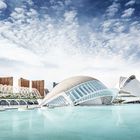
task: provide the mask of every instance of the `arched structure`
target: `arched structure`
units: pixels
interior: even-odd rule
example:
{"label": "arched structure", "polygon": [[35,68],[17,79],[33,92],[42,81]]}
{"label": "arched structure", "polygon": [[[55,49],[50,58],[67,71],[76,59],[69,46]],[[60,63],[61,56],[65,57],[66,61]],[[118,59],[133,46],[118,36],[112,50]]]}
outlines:
{"label": "arched structure", "polygon": [[16,87],[4,85],[0,85],[0,105],[3,106],[21,105],[29,105],[38,104],[37,101],[37,99],[41,98],[41,96],[38,90],[34,88],[31,89],[26,87]]}
{"label": "arched structure", "polygon": [[43,105],[52,106],[65,106],[72,105],[70,106],[81,105],[86,105],[105,104],[111,104],[116,94],[116,92],[114,92],[111,90],[110,90],[103,84],[98,80],[94,78],[86,76],[75,76],[77,77],[72,77],[65,80],[60,83],[49,93],[46,96],[40,104],[40,106],[45,106]]}
{"label": "arched structure", "polygon": [[119,102],[126,103],[139,103],[140,101],[140,81],[137,80],[135,75],[131,75],[131,76],[127,78],[128,77],[120,77],[119,84],[119,93],[117,99],[121,101]]}
{"label": "arched structure", "polygon": [[0,84],[0,96],[6,97],[9,96],[18,96],[20,98],[27,98],[34,97],[38,98],[41,97],[41,96],[38,90],[34,88],[31,89],[26,87],[15,87],[11,86],[3,85]]}

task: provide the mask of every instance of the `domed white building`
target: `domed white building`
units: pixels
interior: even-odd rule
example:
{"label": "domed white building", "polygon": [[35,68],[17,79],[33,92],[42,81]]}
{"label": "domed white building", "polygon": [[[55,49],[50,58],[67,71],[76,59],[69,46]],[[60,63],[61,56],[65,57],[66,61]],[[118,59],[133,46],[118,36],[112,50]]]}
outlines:
{"label": "domed white building", "polygon": [[86,105],[99,105],[103,104],[108,105],[106,104],[111,104],[115,97],[116,97],[116,93],[109,89],[102,83],[98,80],[94,78],[86,76],[75,76],[77,77],[72,77],[65,80],[64,80],[52,89],[52,91],[46,95],[46,97],[40,102],[40,106],[54,106],[52,107],[59,106],[65,106]]}

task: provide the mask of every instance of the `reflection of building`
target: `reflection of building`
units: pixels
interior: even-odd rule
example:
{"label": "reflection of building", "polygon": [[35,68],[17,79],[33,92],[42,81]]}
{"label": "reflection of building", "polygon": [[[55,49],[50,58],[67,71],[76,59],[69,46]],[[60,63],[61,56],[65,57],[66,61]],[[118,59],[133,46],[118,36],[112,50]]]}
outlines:
{"label": "reflection of building", "polygon": [[76,76],[78,77],[73,77],[65,80],[60,83],[44,98],[42,102],[40,102],[40,106],[46,105],[49,106],[56,106],[79,105],[86,105],[105,104],[111,104],[115,96],[115,94],[114,92],[110,90],[98,80],[91,77],[83,76]]}
{"label": "reflection of building", "polygon": [[0,77],[0,84],[2,85],[6,85],[13,86],[13,77]]}
{"label": "reflection of building", "polygon": [[119,102],[126,103],[135,103],[140,102],[140,81],[138,81],[134,75],[130,76],[129,78],[125,77],[120,77],[119,86],[119,93],[117,99],[121,101]]}
{"label": "reflection of building", "polygon": [[32,88],[36,88],[39,92],[42,97],[44,97],[44,80],[35,80],[37,81],[32,81]]}
{"label": "reflection of building", "polygon": [[20,78],[18,81],[19,88],[20,87],[30,87],[30,81],[26,79]]}

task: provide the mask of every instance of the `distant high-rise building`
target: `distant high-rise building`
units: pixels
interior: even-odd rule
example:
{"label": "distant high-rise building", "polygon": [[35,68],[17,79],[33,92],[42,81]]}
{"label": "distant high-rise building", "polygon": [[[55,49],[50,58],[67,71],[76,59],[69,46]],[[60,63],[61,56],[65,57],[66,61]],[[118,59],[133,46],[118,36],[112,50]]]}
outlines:
{"label": "distant high-rise building", "polygon": [[13,86],[13,77],[0,77],[0,84],[4,85]]}
{"label": "distant high-rise building", "polygon": [[44,97],[44,80],[34,80],[36,81],[32,81],[32,88],[36,88],[39,92],[42,97]]}
{"label": "distant high-rise building", "polygon": [[30,81],[26,79],[20,78],[18,81],[18,85],[21,87],[30,87]]}

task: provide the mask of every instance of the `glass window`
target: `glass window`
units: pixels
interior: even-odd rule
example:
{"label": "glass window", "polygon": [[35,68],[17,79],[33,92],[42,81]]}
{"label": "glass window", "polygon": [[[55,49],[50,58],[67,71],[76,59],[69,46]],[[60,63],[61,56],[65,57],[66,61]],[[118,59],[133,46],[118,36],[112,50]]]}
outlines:
{"label": "glass window", "polygon": [[96,81],[96,83],[100,88],[101,89],[106,89],[105,85],[100,82],[101,81]]}
{"label": "glass window", "polygon": [[83,90],[83,86],[82,84],[79,88],[79,89],[83,95],[83,96],[88,94],[87,93],[87,92],[84,88]]}
{"label": "glass window", "polygon": [[63,102],[62,103],[62,99],[63,98],[59,97],[57,102],[58,104],[62,104]]}
{"label": "glass window", "polygon": [[92,92],[96,91],[95,88],[93,88],[92,84],[88,83],[87,86],[88,89]]}
{"label": "glass window", "polygon": [[101,85],[101,83],[100,85],[98,81],[93,81],[91,82],[92,86],[93,86],[97,89],[95,90],[101,90],[105,88]]}
{"label": "glass window", "polygon": [[81,98],[83,95],[81,91],[80,93],[80,91],[77,87],[75,90]]}
{"label": "glass window", "polygon": [[75,99],[76,99],[74,95],[73,96],[72,92],[68,91],[70,92],[66,93],[67,97],[68,95],[73,102]]}
{"label": "glass window", "polygon": [[75,91],[73,89],[71,92],[73,96],[77,99],[79,99],[79,98]]}
{"label": "glass window", "polygon": [[97,89],[95,85],[91,82],[88,83],[88,85],[93,89],[91,90],[96,91]]}
{"label": "glass window", "polygon": [[91,91],[88,89],[87,84],[82,85],[81,87],[85,92],[86,95],[90,93]]}
{"label": "glass window", "polygon": [[107,87],[99,81],[98,80],[98,84],[104,89],[108,88]]}
{"label": "glass window", "polygon": [[96,80],[94,83],[94,85],[95,85],[97,90],[101,90],[102,89],[98,83],[97,82]]}
{"label": "glass window", "polygon": [[97,81],[97,85],[98,85],[100,89],[104,89],[104,86],[102,85],[98,82]]}

